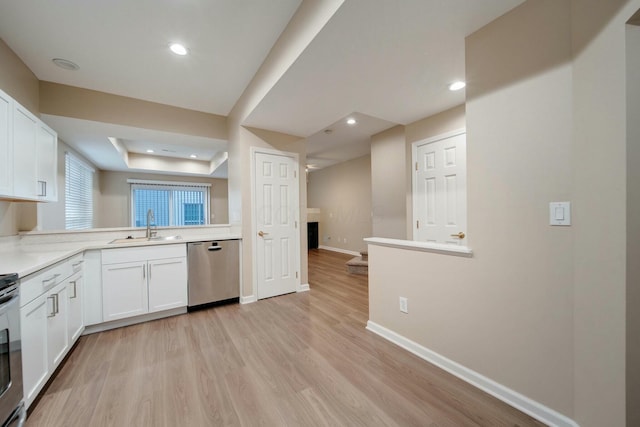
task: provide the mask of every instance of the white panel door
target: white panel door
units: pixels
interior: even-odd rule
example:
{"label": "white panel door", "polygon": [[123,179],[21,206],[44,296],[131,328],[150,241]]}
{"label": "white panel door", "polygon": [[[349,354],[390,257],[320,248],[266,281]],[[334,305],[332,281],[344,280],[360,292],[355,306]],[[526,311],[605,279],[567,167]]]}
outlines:
{"label": "white panel door", "polygon": [[466,136],[463,132],[440,139],[436,138],[416,144],[415,156],[414,181],[414,212],[415,216],[414,231],[414,240],[461,245],[466,245]]}
{"label": "white panel door", "polygon": [[257,295],[259,299],[295,292],[298,281],[298,248],[299,240],[297,227],[299,211],[297,164],[293,157],[255,152],[255,209],[257,234],[256,238],[257,278]]}

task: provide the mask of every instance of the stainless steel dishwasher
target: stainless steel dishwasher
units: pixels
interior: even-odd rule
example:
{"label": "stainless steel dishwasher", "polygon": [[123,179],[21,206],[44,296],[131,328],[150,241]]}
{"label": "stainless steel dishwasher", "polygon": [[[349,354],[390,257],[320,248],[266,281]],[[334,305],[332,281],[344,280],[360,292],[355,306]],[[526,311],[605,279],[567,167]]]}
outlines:
{"label": "stainless steel dishwasher", "polygon": [[215,305],[239,301],[240,288],[239,277],[239,240],[222,240],[218,241],[193,242],[187,244],[188,284],[188,311]]}

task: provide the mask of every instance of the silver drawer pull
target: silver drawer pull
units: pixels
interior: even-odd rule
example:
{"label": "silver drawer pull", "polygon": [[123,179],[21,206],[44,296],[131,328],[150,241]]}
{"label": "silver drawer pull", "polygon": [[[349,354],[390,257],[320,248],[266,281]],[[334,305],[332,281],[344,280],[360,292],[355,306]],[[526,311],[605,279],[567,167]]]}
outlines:
{"label": "silver drawer pull", "polygon": [[72,264],[72,268],[75,269],[81,265],[82,265],[84,261],[82,260]]}
{"label": "silver drawer pull", "polygon": [[54,274],[53,276],[49,278],[42,281],[43,285],[45,285],[46,286],[49,282],[54,281],[61,275],[59,274]]}

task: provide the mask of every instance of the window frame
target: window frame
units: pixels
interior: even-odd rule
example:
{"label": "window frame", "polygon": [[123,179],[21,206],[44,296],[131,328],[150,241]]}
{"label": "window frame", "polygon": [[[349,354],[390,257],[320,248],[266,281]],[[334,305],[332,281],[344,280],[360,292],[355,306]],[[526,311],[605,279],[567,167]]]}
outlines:
{"label": "window frame", "polygon": [[[71,152],[65,150],[65,203],[64,208],[65,226],[65,230],[82,230],[94,228],[94,200],[93,193],[95,169],[78,156]],[[79,213],[85,213],[85,216],[76,222],[81,221],[80,226],[69,227],[69,203],[79,199],[84,202],[82,205],[84,209],[80,208],[76,209]],[[89,186],[81,184],[82,188],[75,188],[74,191],[68,191],[75,181],[70,178],[70,167],[76,168],[88,173],[89,181]],[[69,194],[78,194],[81,189],[88,190],[84,195],[86,197],[69,197]]]}
{"label": "window frame", "polygon": [[[169,191],[169,198],[168,202],[169,208],[169,225],[164,227],[192,227],[206,225],[210,225],[211,199],[211,183],[195,182],[169,181],[151,180],[128,179],[126,183],[130,184],[130,194],[129,198],[130,208],[130,226],[134,228],[141,228],[135,224],[136,213],[135,190],[164,190]],[[197,225],[179,225],[174,223],[175,219],[175,214],[173,210],[173,191],[203,191],[204,195],[203,218],[205,223]]]}

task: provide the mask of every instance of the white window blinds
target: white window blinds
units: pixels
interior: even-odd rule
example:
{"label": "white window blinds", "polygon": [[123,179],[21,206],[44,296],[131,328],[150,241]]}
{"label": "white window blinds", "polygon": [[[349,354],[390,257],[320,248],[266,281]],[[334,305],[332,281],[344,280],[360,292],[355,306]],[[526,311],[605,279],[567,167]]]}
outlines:
{"label": "white window blinds", "polygon": [[92,228],[93,224],[93,177],[94,169],[90,167],[67,151],[65,154],[65,229],[83,229]]}
{"label": "white window blinds", "polygon": [[132,227],[146,227],[147,213],[149,209],[153,210],[155,223],[151,225],[162,226],[185,226],[209,224],[210,196],[210,184],[200,183],[129,180],[131,187]]}

